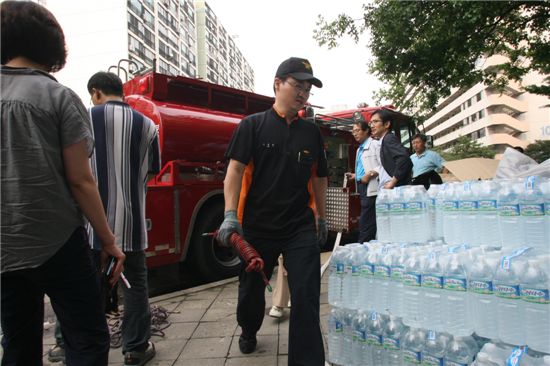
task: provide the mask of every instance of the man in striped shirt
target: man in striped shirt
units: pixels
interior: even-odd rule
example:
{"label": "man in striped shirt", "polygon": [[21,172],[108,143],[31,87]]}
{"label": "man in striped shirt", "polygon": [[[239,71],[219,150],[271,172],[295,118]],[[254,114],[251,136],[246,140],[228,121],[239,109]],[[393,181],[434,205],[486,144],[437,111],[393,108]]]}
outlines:
{"label": "man in striped shirt", "polygon": [[[98,72],[91,77],[87,86],[94,106],[89,110],[96,147],[91,160],[92,171],[96,179],[108,222],[116,238],[116,242],[126,255],[125,274],[131,287],[123,286],[124,304],[124,313],[122,329],[124,365],[143,365],[155,355],[154,345],[150,340],[151,317],[148,297],[147,274],[145,251],[147,247],[147,236],[145,216],[145,202],[147,182],[152,175],[160,172],[160,157],[157,127],[151,120],[133,109],[123,101],[123,90],[122,83],[118,76],[112,73]],[[101,243],[92,231],[90,238],[91,248],[98,252],[101,248]]]}

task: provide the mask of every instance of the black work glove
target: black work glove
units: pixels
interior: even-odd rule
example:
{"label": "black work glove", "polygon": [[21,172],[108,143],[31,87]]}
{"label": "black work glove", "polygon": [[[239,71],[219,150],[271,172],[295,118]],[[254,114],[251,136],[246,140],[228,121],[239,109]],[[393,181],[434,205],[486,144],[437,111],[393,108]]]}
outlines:
{"label": "black work glove", "polygon": [[318,218],[317,221],[317,235],[318,243],[320,248],[323,249],[327,241],[328,233],[327,223],[325,219],[323,218]]}
{"label": "black work glove", "polygon": [[225,247],[231,247],[230,238],[233,233],[237,233],[242,236],[243,232],[240,222],[238,221],[237,214],[236,210],[230,210],[225,212],[224,216],[224,220],[219,228],[217,237],[220,244]]}

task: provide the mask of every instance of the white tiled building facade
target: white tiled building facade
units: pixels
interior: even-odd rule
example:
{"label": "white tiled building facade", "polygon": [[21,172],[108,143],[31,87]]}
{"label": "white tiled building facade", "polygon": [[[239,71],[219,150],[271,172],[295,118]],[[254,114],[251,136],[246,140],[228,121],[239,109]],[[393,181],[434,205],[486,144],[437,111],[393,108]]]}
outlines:
{"label": "white tiled building facade", "polygon": [[[204,1],[182,0],[92,0],[77,1],[55,0],[42,0],[42,2],[57,18],[64,30],[69,53],[67,65],[57,76],[60,81],[72,88],[84,99],[86,95],[85,84],[90,76],[97,71],[110,69],[112,72],[120,59],[129,59],[137,63],[139,69],[151,68],[155,58],[157,71],[162,73],[200,78],[207,81],[251,91],[254,89],[254,73],[233,40],[208,6]],[[136,66],[122,62],[121,66],[135,73]]]}
{"label": "white tiled building facade", "polygon": [[[434,146],[439,146],[445,149],[451,147],[459,136],[467,136],[486,146],[493,146],[498,156],[504,152],[505,148],[519,146],[524,148],[536,140],[550,140],[550,99],[544,96],[531,94],[523,91],[518,83],[510,82],[503,92],[479,83],[466,90],[458,90],[440,103],[436,110],[424,123],[425,134],[433,136]],[[522,80],[523,85],[527,85],[541,83],[543,76],[535,74],[530,74]],[[485,61],[484,68],[490,67],[502,62],[502,58],[496,56]]]}

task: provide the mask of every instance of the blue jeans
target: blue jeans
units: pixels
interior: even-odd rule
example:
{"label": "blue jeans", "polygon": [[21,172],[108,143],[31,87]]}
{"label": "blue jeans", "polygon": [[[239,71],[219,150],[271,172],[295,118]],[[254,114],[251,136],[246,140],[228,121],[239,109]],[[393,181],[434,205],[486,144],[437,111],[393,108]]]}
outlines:
{"label": "blue jeans", "polygon": [[97,273],[92,263],[86,231],[79,227],[60,250],[40,267],[4,273],[1,276],[1,323],[4,334],[2,338],[3,353],[2,366],[15,365],[27,366],[42,365],[42,352],[44,312],[44,293],[50,297],[53,309],[61,323],[65,344],[67,365],[107,366],[109,346],[109,333],[101,302],[99,280]]}

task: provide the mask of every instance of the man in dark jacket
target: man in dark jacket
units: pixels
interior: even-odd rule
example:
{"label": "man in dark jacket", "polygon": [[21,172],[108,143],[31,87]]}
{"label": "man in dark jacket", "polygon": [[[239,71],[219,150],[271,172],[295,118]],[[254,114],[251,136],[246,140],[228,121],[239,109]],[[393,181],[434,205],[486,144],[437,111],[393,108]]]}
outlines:
{"label": "man in dark jacket", "polygon": [[410,159],[409,154],[406,148],[402,146],[398,138],[391,132],[393,121],[391,112],[385,109],[380,109],[371,116],[370,123],[372,131],[372,135],[376,138],[381,141],[380,158],[383,168],[380,174],[380,188],[392,189],[395,187],[411,184],[411,173],[413,165]]}

